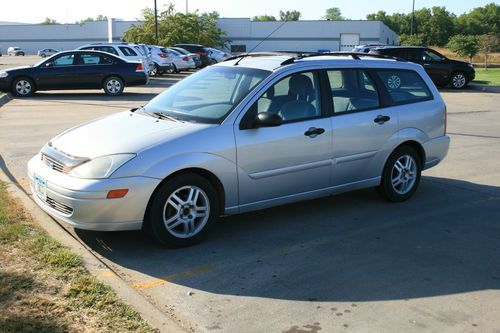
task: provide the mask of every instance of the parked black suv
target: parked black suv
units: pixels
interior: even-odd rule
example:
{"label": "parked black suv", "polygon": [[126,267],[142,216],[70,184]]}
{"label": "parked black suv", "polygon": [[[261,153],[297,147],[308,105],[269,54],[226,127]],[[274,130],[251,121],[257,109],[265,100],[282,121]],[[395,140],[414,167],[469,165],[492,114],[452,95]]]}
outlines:
{"label": "parked black suv", "polygon": [[453,60],[447,58],[434,50],[424,47],[399,46],[391,47],[372,48],[369,53],[392,56],[402,58],[422,65],[430,77],[437,86],[442,87],[449,85],[455,89],[459,89],[463,88],[471,81],[475,79],[475,71],[471,63]]}
{"label": "parked black suv", "polygon": [[176,44],[173,46],[182,48],[192,53],[200,54],[200,58],[202,63],[202,67],[204,67],[210,65],[210,59],[207,52],[204,47],[204,46],[197,44]]}

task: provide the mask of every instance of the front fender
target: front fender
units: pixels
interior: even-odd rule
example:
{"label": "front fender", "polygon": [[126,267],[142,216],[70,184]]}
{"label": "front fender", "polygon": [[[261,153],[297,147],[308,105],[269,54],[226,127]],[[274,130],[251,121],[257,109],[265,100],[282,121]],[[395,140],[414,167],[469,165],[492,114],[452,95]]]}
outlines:
{"label": "front fender", "polygon": [[[226,210],[230,210],[230,208],[237,207],[238,203],[237,170],[235,162],[221,156],[215,154],[205,153],[185,153],[174,155],[147,165],[143,167],[141,174],[144,176],[159,179],[164,179],[170,175],[179,171],[192,168],[202,169],[211,173],[220,181],[223,187],[225,195]],[[128,167],[117,169],[112,177],[125,177],[128,173]],[[129,166],[134,169],[133,165]]]}

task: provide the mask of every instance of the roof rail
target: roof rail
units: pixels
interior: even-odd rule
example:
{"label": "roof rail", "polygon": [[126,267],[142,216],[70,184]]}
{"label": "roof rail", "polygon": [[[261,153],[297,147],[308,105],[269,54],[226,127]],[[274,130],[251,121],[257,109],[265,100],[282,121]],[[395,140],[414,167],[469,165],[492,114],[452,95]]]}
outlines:
{"label": "roof rail", "polygon": [[312,53],[312,51],[310,55],[306,55],[300,58],[314,57],[317,56],[350,56],[354,59],[356,60],[360,60],[360,57],[370,57],[375,58],[388,59],[407,62],[405,59],[397,57],[379,54],[368,53],[348,52],[336,52],[318,53],[320,52]]}
{"label": "roof rail", "polygon": [[[235,55],[223,61],[227,61],[248,57],[255,57],[274,56],[291,56],[292,52],[252,52],[248,53],[244,53],[237,55]],[[299,53],[295,52],[295,56],[299,56]]]}

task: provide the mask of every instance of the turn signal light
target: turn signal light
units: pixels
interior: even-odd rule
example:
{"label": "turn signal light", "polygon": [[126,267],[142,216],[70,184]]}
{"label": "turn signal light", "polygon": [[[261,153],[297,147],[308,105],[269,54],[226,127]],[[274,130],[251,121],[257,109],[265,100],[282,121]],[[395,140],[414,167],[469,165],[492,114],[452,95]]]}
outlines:
{"label": "turn signal light", "polygon": [[122,198],[127,194],[129,190],[127,189],[117,189],[115,190],[110,190],[107,195],[107,198],[110,199]]}

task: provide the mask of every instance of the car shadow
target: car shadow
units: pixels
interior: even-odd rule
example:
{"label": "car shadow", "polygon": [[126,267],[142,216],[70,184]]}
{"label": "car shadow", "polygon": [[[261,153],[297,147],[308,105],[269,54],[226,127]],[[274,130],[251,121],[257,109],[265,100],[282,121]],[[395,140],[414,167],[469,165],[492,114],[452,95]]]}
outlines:
{"label": "car shadow", "polygon": [[115,101],[119,102],[134,101],[148,101],[156,96],[156,93],[138,92],[129,92],[125,91],[121,96],[108,96],[101,91],[85,92],[49,92],[41,91],[30,97],[23,97],[22,100],[49,100],[53,102],[75,101],[79,102],[84,101],[111,102]]}
{"label": "car shadow", "polygon": [[[421,186],[412,199],[403,203],[389,203],[381,200],[373,190],[369,189],[223,218],[212,229],[206,241],[195,246],[179,249],[169,249],[157,244],[141,232],[123,232],[107,233],[76,230],[76,235],[92,249],[111,262],[128,270],[197,290],[213,293],[300,301],[368,301],[405,299],[438,296],[489,289],[500,289],[500,257],[497,252],[500,241],[500,187],[477,184],[459,180],[423,176]],[[130,281],[137,288],[147,287],[149,281],[134,281]]]}

